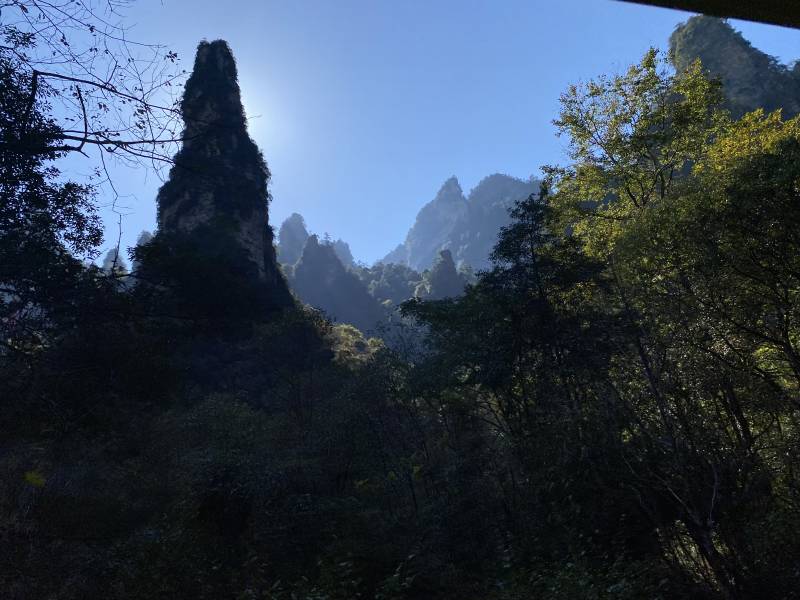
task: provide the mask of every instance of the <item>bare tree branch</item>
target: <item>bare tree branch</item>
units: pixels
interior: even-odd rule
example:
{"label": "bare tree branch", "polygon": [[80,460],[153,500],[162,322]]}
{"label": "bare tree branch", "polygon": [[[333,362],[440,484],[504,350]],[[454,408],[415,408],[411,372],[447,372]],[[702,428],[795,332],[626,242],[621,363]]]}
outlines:
{"label": "bare tree branch", "polygon": [[[26,72],[30,81],[30,100],[21,122],[19,142],[15,147],[36,154],[59,152],[79,152],[86,155],[88,147],[106,151],[123,163],[159,169],[172,163],[172,158],[182,140],[180,132],[181,123],[178,96],[186,72],[179,69],[176,54],[159,45],[130,40],[129,31],[122,23],[120,10],[131,3],[126,0],[6,0],[0,4],[0,52],[10,56],[21,72]],[[63,134],[60,140],[28,140],[26,134],[28,122],[36,102],[47,103]],[[80,130],[71,125],[80,123]]]}

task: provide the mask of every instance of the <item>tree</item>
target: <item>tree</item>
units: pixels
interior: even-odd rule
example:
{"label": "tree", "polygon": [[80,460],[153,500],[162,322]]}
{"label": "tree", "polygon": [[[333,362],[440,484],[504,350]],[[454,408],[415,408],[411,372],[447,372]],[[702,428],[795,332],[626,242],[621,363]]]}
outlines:
{"label": "tree", "polygon": [[[60,0],[43,2],[38,0],[9,0],[4,4],[0,22],[1,54],[26,81],[27,106],[20,111],[13,131],[17,134],[3,139],[3,147],[34,154],[47,154],[53,150],[86,154],[94,148],[100,168],[105,169],[107,155],[129,164],[145,164],[151,167],[170,160],[180,136],[176,131],[180,115],[171,91],[178,88],[184,72],[176,70],[177,55],[160,46],[130,40],[120,12],[126,1]],[[35,140],[26,135],[35,103],[47,101],[59,119],[58,126]]]}
{"label": "tree", "polygon": [[[553,170],[560,223],[586,244],[589,255],[602,259],[608,290],[602,302],[620,326],[609,330],[614,349],[605,377],[615,421],[625,423],[620,451],[628,471],[625,484],[634,490],[646,515],[664,531],[661,542],[665,555],[675,557],[688,542],[700,558],[693,572],[728,598],[747,597],[760,589],[759,581],[773,580],[773,585],[788,590],[789,580],[777,583],[775,571],[760,562],[756,555],[771,552],[779,565],[781,552],[768,542],[742,535],[740,524],[756,500],[769,501],[763,487],[793,471],[794,456],[778,468],[755,440],[771,447],[788,448],[795,434],[774,427],[796,409],[786,395],[796,348],[795,278],[791,274],[796,241],[792,232],[796,209],[790,184],[797,125],[776,115],[749,114],[733,124],[721,109],[717,85],[705,79],[699,62],[677,75],[656,71],[656,55],[651,53],[625,76],[572,89],[562,100],[561,131],[569,135],[574,163],[569,168]],[[790,518],[775,506],[771,519]]]}
{"label": "tree", "polygon": [[557,191],[556,199],[565,218],[564,226],[574,227],[575,233],[586,240],[588,249],[599,256],[608,256],[618,232],[650,203],[665,198],[677,179],[694,163],[701,159],[710,142],[728,121],[727,115],[721,108],[723,99],[719,83],[706,78],[698,61],[680,73],[670,74],[667,63],[658,51],[651,49],[639,64],[631,66],[625,74],[611,78],[601,77],[584,85],[571,87],[561,98],[561,115],[555,122],[560,135],[568,136],[572,166],[565,169],[551,169]]}
{"label": "tree", "polygon": [[[547,556],[556,561],[578,560],[569,548],[579,539],[583,557],[604,553],[613,539],[624,536],[627,527],[639,531],[629,498],[625,503],[613,487],[605,488],[595,483],[603,476],[595,457],[607,450],[613,454],[618,425],[601,413],[605,388],[597,376],[606,370],[609,350],[606,340],[614,324],[601,314],[601,264],[584,255],[578,239],[558,235],[552,206],[545,185],[539,193],[514,204],[511,224],[502,229],[492,257],[492,268],[478,276],[477,284],[467,287],[463,297],[437,301],[416,300],[403,305],[403,312],[428,326],[430,355],[414,375],[427,382],[429,397],[440,397],[444,407],[437,412],[468,411],[485,424],[494,453],[505,457],[498,480],[510,526],[521,541],[512,551],[525,556]],[[589,503],[604,508],[583,513]],[[535,539],[537,547],[528,546],[522,539]]]}
{"label": "tree", "polygon": [[[93,187],[63,180],[51,162],[63,155],[63,151],[48,146],[49,141],[60,136],[58,125],[46,114],[47,106],[40,98],[32,102],[28,92],[30,80],[27,74],[18,70],[15,62],[0,53],[0,144],[6,145],[0,156],[0,320],[4,347],[12,353],[39,347],[45,343],[44,335],[64,319],[71,319],[76,295],[82,284],[84,270],[78,258],[93,258],[103,236],[94,201]],[[29,153],[25,148],[31,144],[50,149],[46,152]],[[27,113],[24,138],[20,138],[20,117]],[[22,147],[15,143],[20,139],[31,140]]]}
{"label": "tree", "polygon": [[[518,203],[492,254],[493,266],[457,300],[407,302],[402,310],[423,323],[429,332],[429,353],[412,376],[422,381],[426,399],[447,422],[465,409],[496,431],[495,453],[510,453],[508,480],[499,484],[518,533],[538,541],[537,548],[516,547],[541,561],[588,561],[617,559],[658,577],[659,564],[669,565],[671,581],[694,580],[720,598],[785,597],[796,584],[785,557],[797,554],[794,537],[780,532],[797,518],[797,413],[799,321],[797,155],[800,151],[799,122],[757,112],[732,123],[719,108],[720,99],[698,66],[683,74],[658,73],[652,53],[622,77],[573,89],[564,96],[560,124],[572,143],[573,161],[569,168],[549,170],[553,192]],[[526,506],[518,516],[512,507]]]}

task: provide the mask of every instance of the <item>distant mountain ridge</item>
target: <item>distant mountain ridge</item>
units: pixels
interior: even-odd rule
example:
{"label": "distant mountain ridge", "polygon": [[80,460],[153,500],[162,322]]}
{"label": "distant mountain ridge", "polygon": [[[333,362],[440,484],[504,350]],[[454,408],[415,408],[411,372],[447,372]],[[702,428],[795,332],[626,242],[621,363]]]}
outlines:
{"label": "distant mountain ridge", "polygon": [[479,270],[488,267],[490,254],[501,228],[510,222],[508,210],[516,202],[538,191],[540,182],[532,178],[527,181],[503,174],[498,173],[483,178],[466,197],[455,175],[446,180],[434,198],[420,210],[404,241],[378,262],[386,264],[392,263],[405,265],[420,272],[432,267],[438,258],[440,250],[449,250],[456,264],[465,264]]}
{"label": "distant mountain ridge", "polygon": [[[276,250],[278,262],[286,268],[291,269],[301,257],[305,246],[311,234],[307,229],[304,218],[298,213],[292,213],[282,224],[279,230]],[[322,243],[331,245],[336,255],[345,267],[352,268],[355,262],[350,249],[349,244],[340,239],[332,240],[326,233]]]}

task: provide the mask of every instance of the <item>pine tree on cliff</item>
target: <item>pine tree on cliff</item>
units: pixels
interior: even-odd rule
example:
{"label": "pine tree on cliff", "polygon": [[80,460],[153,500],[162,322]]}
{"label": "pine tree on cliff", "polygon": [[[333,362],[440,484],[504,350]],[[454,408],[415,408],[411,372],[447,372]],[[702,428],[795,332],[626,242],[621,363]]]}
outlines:
{"label": "pine tree on cliff", "polygon": [[261,153],[247,132],[244,110],[241,102],[235,61],[226,41],[219,40],[212,42],[200,42],[193,71],[186,84],[181,107],[185,125],[183,146],[177,154],[169,179],[158,193],[158,231],[154,241],[147,245],[143,262],[158,281],[181,297],[185,308],[195,308],[202,313],[233,315],[245,308],[248,313],[289,306],[293,300],[277,265],[268,215],[270,173]]}

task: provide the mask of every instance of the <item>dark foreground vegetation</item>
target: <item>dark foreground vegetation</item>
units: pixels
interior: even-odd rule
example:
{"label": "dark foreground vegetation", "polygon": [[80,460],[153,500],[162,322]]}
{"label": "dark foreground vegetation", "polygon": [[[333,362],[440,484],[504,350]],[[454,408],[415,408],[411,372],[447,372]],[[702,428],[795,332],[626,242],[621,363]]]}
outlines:
{"label": "dark foreground vegetation", "polygon": [[517,202],[491,256],[490,266],[459,297],[430,295],[404,302],[387,343],[330,321],[291,298],[278,266],[266,220],[268,171],[245,129],[233,60],[224,42],[202,43],[181,107],[187,133],[159,199],[159,232],[133,250],[134,273],[82,264],[101,240],[92,187],[65,182],[55,170],[65,133],[51,115],[47,96],[31,95],[32,78],[18,61],[33,40],[5,33],[12,50],[0,50],[0,545],[0,594],[3,598],[474,599],[674,598],[725,599],[799,597],[800,568],[800,119],[757,110],[732,118],[720,84],[695,61],[674,73],[655,50],[624,74],[568,89],[556,125],[571,149],[572,162],[564,168],[549,168],[540,192]]}

